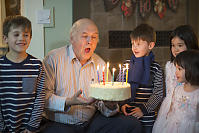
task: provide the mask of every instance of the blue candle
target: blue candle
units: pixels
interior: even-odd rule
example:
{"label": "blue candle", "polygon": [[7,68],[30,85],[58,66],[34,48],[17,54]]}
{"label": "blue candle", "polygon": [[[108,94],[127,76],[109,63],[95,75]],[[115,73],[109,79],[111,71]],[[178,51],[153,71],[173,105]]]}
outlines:
{"label": "blue candle", "polygon": [[121,69],[121,64],[119,64],[119,69],[120,67],[119,74],[119,82],[121,82],[122,81],[121,76],[122,76]]}

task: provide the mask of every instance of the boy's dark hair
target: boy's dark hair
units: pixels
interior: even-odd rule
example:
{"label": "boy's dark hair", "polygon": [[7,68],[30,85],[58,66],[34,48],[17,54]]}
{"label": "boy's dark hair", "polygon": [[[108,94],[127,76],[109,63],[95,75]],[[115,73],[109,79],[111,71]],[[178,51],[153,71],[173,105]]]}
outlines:
{"label": "boy's dark hair", "polygon": [[153,28],[154,27],[152,27],[147,24],[141,24],[138,26],[131,32],[130,37],[130,38],[135,40],[140,39],[141,39],[148,42],[148,43],[152,42],[156,42],[156,33]]}
{"label": "boy's dark hair", "polygon": [[17,15],[14,16],[10,16],[6,17],[6,18],[3,23],[3,36],[4,34],[7,38],[8,36],[8,34],[12,26],[12,28],[14,28],[22,26],[24,30],[28,29],[26,30],[30,31],[30,34],[32,38],[32,34],[31,21],[30,20],[23,16]]}
{"label": "boy's dark hair", "polygon": [[198,59],[199,55],[199,50],[188,50],[184,51],[178,54],[174,60],[174,64],[180,66],[184,69],[185,69],[185,77],[188,82],[192,85],[197,85],[198,87],[199,83],[199,57]]}
{"label": "boy's dark hair", "polygon": [[173,31],[172,32],[170,36],[170,45],[171,57],[171,61],[173,61],[175,57],[173,55],[171,50],[172,46],[171,41],[174,37],[178,37],[182,40],[183,40],[188,50],[189,49],[198,49],[198,40],[196,35],[193,30],[193,28],[189,25],[182,25],[178,27]]}

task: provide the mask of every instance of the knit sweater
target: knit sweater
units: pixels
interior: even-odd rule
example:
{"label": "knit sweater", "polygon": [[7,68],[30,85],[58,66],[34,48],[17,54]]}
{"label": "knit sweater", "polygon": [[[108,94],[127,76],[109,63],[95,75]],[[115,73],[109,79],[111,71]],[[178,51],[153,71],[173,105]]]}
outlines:
{"label": "knit sweater", "polygon": [[[158,105],[162,102],[163,94],[163,73],[161,67],[157,62],[153,61],[151,64],[150,69],[150,83],[149,85],[145,85],[139,84],[139,86],[136,90],[136,96],[134,101],[126,101],[126,103],[132,106],[139,107],[142,111],[144,115],[144,116],[139,119],[143,126],[153,126],[156,117],[156,113],[155,112]],[[123,73],[122,70],[117,77],[116,81],[121,82]],[[124,64],[130,63],[130,60],[126,60],[123,65],[122,68],[126,67],[126,65]],[[126,81],[125,76],[126,78],[126,72],[125,70],[124,77],[124,81]]]}
{"label": "knit sweater", "polygon": [[44,105],[45,92],[44,88],[44,82],[45,76],[43,69],[42,64],[40,60],[30,55],[28,55],[26,59],[20,63],[14,63],[9,60],[4,56],[0,58],[0,131],[17,133],[27,129],[31,131],[36,131],[39,126],[42,116],[41,116],[43,111]]}

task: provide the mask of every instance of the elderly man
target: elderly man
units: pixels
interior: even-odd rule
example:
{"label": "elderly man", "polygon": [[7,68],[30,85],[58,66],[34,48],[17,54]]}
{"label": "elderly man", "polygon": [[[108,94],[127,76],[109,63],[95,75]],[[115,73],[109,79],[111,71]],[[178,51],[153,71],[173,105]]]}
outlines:
{"label": "elderly man", "polygon": [[45,117],[47,122],[47,126],[43,132],[46,133],[56,133],[54,132],[63,133],[121,133],[139,133],[141,129],[139,121],[135,118],[131,116],[128,117],[118,114],[119,110],[119,105],[109,102],[94,100],[88,97],[88,89],[91,82],[97,82],[97,64],[105,65],[105,63],[98,55],[94,54],[99,38],[98,29],[94,22],[89,19],[84,18],[79,20],[74,23],[71,29],[70,36],[70,41],[72,45],[67,46],[60,48],[54,50],[49,53],[44,60],[46,71],[47,79],[46,106]]}

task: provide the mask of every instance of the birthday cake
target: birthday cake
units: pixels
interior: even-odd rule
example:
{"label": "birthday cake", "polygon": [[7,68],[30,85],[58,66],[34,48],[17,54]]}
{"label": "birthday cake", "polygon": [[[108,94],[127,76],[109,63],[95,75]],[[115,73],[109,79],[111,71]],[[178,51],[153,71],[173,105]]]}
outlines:
{"label": "birthday cake", "polygon": [[111,101],[122,101],[130,98],[131,96],[131,91],[130,84],[126,83],[118,82],[105,82],[105,86],[103,83],[98,84],[100,83],[91,84],[89,90],[89,96],[95,98],[95,99]]}

